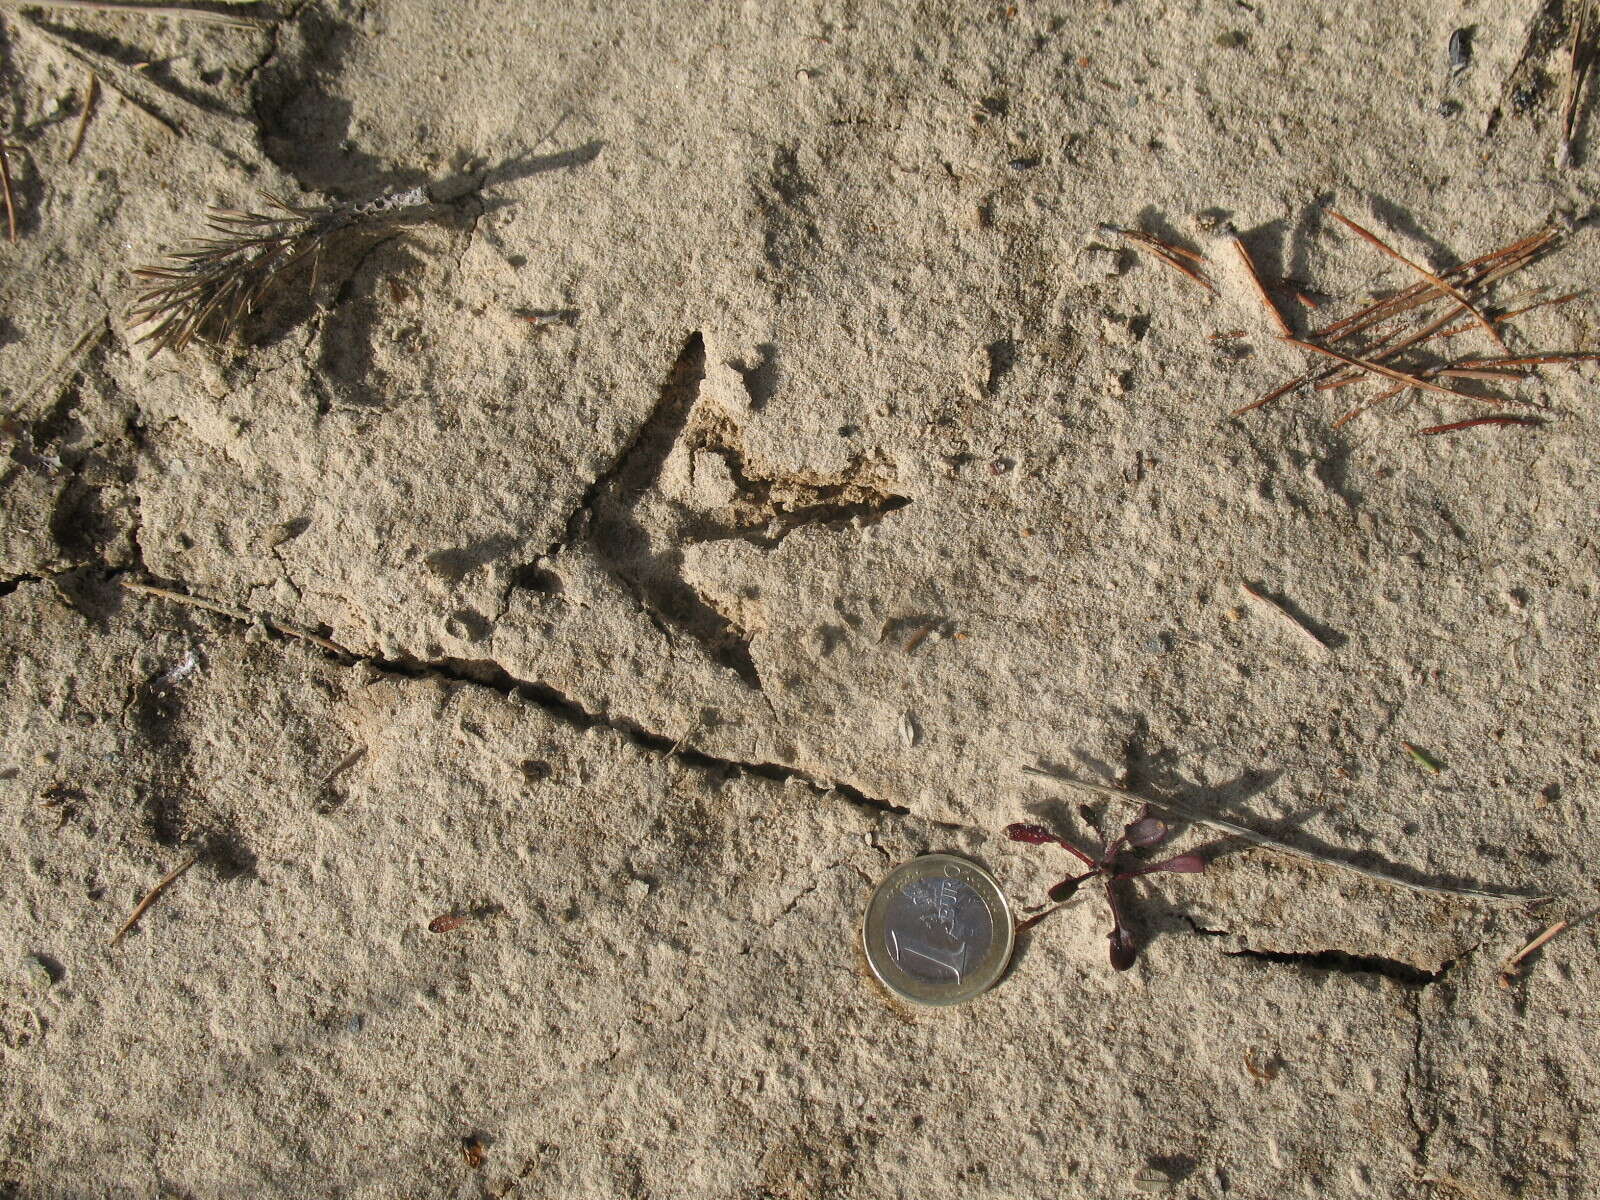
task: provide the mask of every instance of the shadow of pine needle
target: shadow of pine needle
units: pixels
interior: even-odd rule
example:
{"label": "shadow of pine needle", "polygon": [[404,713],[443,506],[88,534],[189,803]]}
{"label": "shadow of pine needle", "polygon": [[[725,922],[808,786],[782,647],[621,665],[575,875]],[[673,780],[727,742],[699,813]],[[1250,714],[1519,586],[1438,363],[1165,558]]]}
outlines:
{"label": "shadow of pine needle", "polygon": [[268,195],[267,213],[211,209],[205,223],[214,236],[200,238],[168,254],[165,264],[135,268],[132,273],[143,283],[129,318],[131,325],[155,325],[137,341],[152,343],[152,354],[182,350],[194,339],[220,343],[232,335],[269,289],[308,260],[312,267],[311,288],[315,287],[317,266],[324,251],[336,241],[429,216],[433,207],[424,188],[389,193],[364,203],[302,207]]}

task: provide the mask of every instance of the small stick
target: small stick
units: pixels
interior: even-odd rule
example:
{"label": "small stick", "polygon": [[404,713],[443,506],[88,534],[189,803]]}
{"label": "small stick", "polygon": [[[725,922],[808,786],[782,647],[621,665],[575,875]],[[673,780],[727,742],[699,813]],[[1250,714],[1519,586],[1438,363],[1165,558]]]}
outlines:
{"label": "small stick", "polygon": [[1557,165],[1572,165],[1572,141],[1575,131],[1579,100],[1589,69],[1588,57],[1584,52],[1587,41],[1587,29],[1590,10],[1589,0],[1580,0],[1573,21],[1568,50],[1568,68],[1563,86],[1562,103],[1562,125],[1560,149]]}
{"label": "small stick", "polygon": [[1418,431],[1418,436],[1432,436],[1480,426],[1501,425],[1516,425],[1539,426],[1545,423],[1537,418],[1507,415],[1495,415],[1474,418],[1428,427]]}
{"label": "small stick", "polygon": [[1186,258],[1197,264],[1205,262],[1204,256],[1165,242],[1150,235],[1135,231],[1115,229],[1118,234],[1135,246],[1144,250],[1210,292],[1215,292],[1214,285],[1196,270],[1180,260]]}
{"label": "small stick", "polygon": [[117,946],[164,890],[195,865],[199,856],[195,853],[161,879],[140,901],[127,921],[110,941],[110,946]]}
{"label": "small stick", "polygon": [[1294,338],[1287,338],[1290,343],[1304,349],[1320,353],[1350,365],[1362,368],[1408,386],[1460,398],[1476,400],[1481,398],[1440,386],[1373,361],[1344,354],[1326,347]]}
{"label": "small stick", "polygon": [[1333,867],[1395,887],[1429,895],[1479,900],[1484,902],[1532,905],[1548,901],[1552,897],[1541,895],[1518,895],[1496,890],[1452,887],[1416,883],[1379,870],[1359,866],[1335,857],[1297,847],[1222,818],[1204,814],[1170,798],[1148,801],[1127,791],[1103,785],[1083,781],[1040,768],[1022,767],[1023,772],[1046,777],[1060,783],[1133,806],[1148,804],[1152,807],[1165,809],[1189,822],[1226,833],[1254,845],[1324,866]]}
{"label": "small stick", "polygon": [[1456,366],[1483,367],[1559,364],[1566,364],[1600,360],[1600,353],[1571,352],[1506,358],[1472,358],[1459,360]]}
{"label": "small stick", "polygon": [[908,641],[905,647],[905,653],[910,654],[914,653],[917,649],[934,631],[939,625],[941,621],[935,620],[922,627]]}
{"label": "small stick", "polygon": [[[118,581],[128,590],[199,608],[241,623],[251,624],[255,619],[249,612],[200,597],[125,579]],[[271,630],[316,646],[338,657],[353,659],[361,657],[349,649],[330,639],[299,626],[263,615],[261,619]]]}
{"label": "small stick", "polygon": [[1464,293],[1441,276],[1435,274],[1391,247],[1377,236],[1335,210],[1329,209],[1330,214],[1380,251],[1409,267],[1438,289],[1456,298],[1478,322],[1496,344],[1503,349],[1507,348],[1500,334]]}
{"label": "small stick", "polygon": [[1257,399],[1234,410],[1230,415],[1237,417],[1271,402],[1311,381],[1311,376],[1305,375],[1291,380],[1270,391]]}
{"label": "small stick", "polygon": [[1474,379],[1493,382],[1501,382],[1507,380],[1522,380],[1528,377],[1526,373],[1512,370],[1497,370],[1478,368],[1444,367],[1431,372],[1431,377]]}
{"label": "small stick", "polygon": [[1330,428],[1335,429],[1339,428],[1370,409],[1381,403],[1406,390],[1406,385],[1394,385],[1365,403],[1358,405],[1347,412],[1331,424]]}
{"label": "small stick", "polygon": [[[1464,277],[1481,268],[1481,276],[1467,281],[1470,287],[1479,287],[1524,267],[1559,236],[1555,230],[1547,228],[1501,248],[1451,268],[1442,274],[1447,278]],[[1385,299],[1376,301],[1348,317],[1313,332],[1310,336],[1337,341],[1342,340],[1378,322],[1437,298],[1431,284],[1419,283]]]}
{"label": "small stick", "polygon": [[1247,331],[1242,329],[1212,333],[1207,339],[1214,342],[1217,341],[1234,339],[1246,336]]}
{"label": "small stick", "polygon": [[[1589,292],[1581,291],[1566,294],[1556,298],[1541,300],[1507,312],[1491,318],[1497,323],[1504,323],[1536,309],[1561,305],[1583,298]],[[1471,329],[1472,325],[1467,323],[1441,332],[1439,336],[1445,338],[1456,336]]]}
{"label": "small stick", "polygon": [[0,187],[3,187],[3,196],[7,219],[9,240],[11,244],[16,244],[18,240],[12,180],[7,153],[12,147],[0,142]]}
{"label": "small stick", "polygon": [[1292,329],[1270,297],[1259,276],[1246,246],[1239,236],[1235,235],[1231,239],[1248,277],[1257,295],[1284,337],[1288,338],[1293,336]]}
{"label": "small stick", "polygon": [[1332,649],[1323,639],[1291,613],[1288,609],[1274,599],[1245,582],[1240,583],[1241,592],[1263,609],[1273,614],[1308,643],[1321,655],[1327,655]]}
{"label": "small stick", "polygon": [[143,3],[132,0],[120,3],[101,0],[0,0],[0,7],[13,8],[71,9],[92,12],[123,13],[155,17],[164,17],[238,28],[255,29],[264,27],[268,22],[263,18],[228,14],[178,5]]}
{"label": "small stick", "polygon": [[99,95],[98,75],[90,68],[89,78],[84,105],[67,158],[69,164],[74,161],[82,148],[89,121],[94,112]]}
{"label": "small stick", "polygon": [[1564,919],[1554,922],[1504,963],[1500,976],[1500,986],[1508,986],[1519,973],[1515,968],[1525,959],[1538,950],[1570,926],[1571,921]]}
{"label": "small stick", "polygon": [[706,714],[703,709],[697,716],[695,720],[678,740],[660,756],[663,760],[676,755],[693,735],[701,728],[705,721]]}

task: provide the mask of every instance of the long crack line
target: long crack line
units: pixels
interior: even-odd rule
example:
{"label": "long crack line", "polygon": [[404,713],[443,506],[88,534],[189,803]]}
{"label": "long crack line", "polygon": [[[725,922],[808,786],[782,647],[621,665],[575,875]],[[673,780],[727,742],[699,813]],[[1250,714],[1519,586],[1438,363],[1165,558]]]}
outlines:
{"label": "long crack line", "polygon": [[779,783],[802,782],[822,793],[835,793],[854,805],[881,813],[909,815],[910,809],[869,795],[845,782],[821,778],[808,772],[778,764],[722,758],[682,745],[681,741],[625,721],[591,712],[578,702],[545,682],[519,679],[493,661],[450,659],[436,661],[387,659],[361,653],[319,633],[264,613],[258,614],[192,594],[141,583],[123,576],[117,580],[128,591],[209,612],[241,625],[258,626],[272,636],[306,643],[352,667],[362,665],[392,677],[415,679],[433,676],[468,686],[485,687],[505,697],[529,701],[578,730],[606,728],[638,746],[693,767],[710,771],[733,771]]}

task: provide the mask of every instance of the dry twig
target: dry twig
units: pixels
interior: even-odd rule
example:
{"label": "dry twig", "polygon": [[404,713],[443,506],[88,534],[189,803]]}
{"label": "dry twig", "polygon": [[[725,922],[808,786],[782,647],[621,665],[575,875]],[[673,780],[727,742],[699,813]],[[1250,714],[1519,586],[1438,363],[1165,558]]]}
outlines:
{"label": "dry twig", "polygon": [[1516,969],[1521,962],[1541,948],[1571,925],[1569,920],[1564,919],[1554,922],[1524,946],[1503,964],[1499,980],[1502,987],[1507,986],[1521,973]]}
{"label": "dry twig", "polygon": [[198,862],[198,854],[190,857],[163,877],[140,901],[129,918],[110,941],[112,947],[117,946],[159,896],[174,882]]}
{"label": "dry twig", "polygon": [[1236,235],[1231,239],[1248,277],[1257,295],[1284,337],[1293,337],[1293,331],[1279,309],[1273,302],[1261,281],[1249,252],[1242,240]]}
{"label": "dry twig", "polygon": [[3,188],[3,198],[6,211],[8,230],[8,238],[11,244],[16,244],[18,239],[12,179],[7,152],[15,147],[0,143],[0,188]]}
{"label": "dry twig", "polygon": [[0,7],[12,8],[70,10],[104,13],[118,13],[151,17],[162,17],[235,28],[256,29],[265,28],[270,22],[265,18],[179,5],[144,3],[133,0],[125,2],[106,2],[102,0],[0,0]]}
{"label": "dry twig", "polygon": [[1418,431],[1418,436],[1432,436],[1482,426],[1524,425],[1529,426],[1539,426],[1545,423],[1537,418],[1509,415],[1495,415],[1475,418],[1427,427]]}
{"label": "dry twig", "polygon": [[81,150],[89,122],[96,106],[99,94],[98,75],[91,69],[83,108],[67,158],[69,163],[74,161]]}

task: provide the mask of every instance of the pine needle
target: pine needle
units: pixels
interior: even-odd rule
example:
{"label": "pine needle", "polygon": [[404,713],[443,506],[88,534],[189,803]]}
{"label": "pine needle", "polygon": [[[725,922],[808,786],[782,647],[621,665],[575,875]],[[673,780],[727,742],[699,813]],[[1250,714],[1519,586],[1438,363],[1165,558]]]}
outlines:
{"label": "pine needle", "polygon": [[169,873],[150,889],[137,905],[132,914],[111,940],[110,945],[115,948],[160,895],[174,882],[195,865],[198,860],[198,855],[193,855]]}
{"label": "pine needle", "polygon": [[164,264],[135,268],[132,273],[144,282],[128,320],[134,325],[154,324],[138,341],[152,343],[152,354],[183,349],[196,338],[219,343],[232,335],[269,289],[302,264],[309,263],[313,270],[330,245],[345,238],[425,216],[430,204],[424,188],[415,188],[356,205],[298,206],[268,195],[268,213],[212,209],[205,223],[213,235],[197,239],[169,254]]}
{"label": "pine needle", "polygon": [[1388,256],[1409,267],[1437,289],[1452,296],[1464,307],[1489,335],[1494,342],[1503,349],[1508,349],[1499,333],[1461,290],[1441,276],[1434,273],[1397,251],[1377,236],[1336,210],[1328,209],[1329,213],[1363,239]]}
{"label": "pine needle", "polygon": [[97,74],[91,68],[83,109],[76,127],[75,133],[67,159],[69,163],[73,162],[81,151],[89,122],[95,110],[99,95],[99,82]]}

